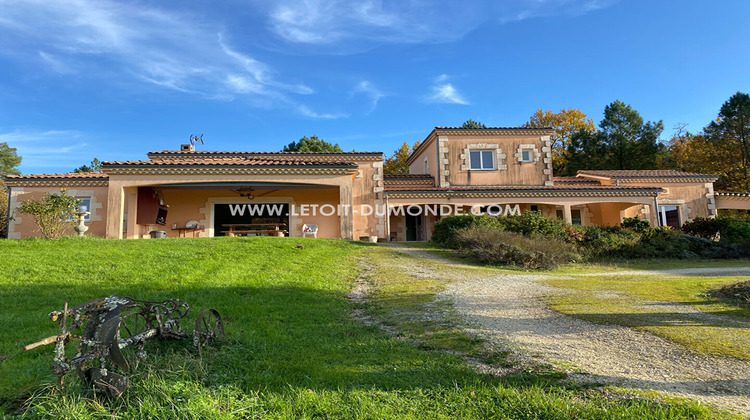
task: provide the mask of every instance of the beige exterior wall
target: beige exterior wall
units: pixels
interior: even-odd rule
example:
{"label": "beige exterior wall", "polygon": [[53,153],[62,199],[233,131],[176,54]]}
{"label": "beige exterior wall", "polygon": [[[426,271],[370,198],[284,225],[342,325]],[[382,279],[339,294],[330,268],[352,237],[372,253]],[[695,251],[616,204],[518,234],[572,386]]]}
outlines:
{"label": "beige exterior wall", "polygon": [[[429,140],[429,142],[414,161],[409,167],[409,174],[424,174],[426,173],[432,175],[434,179],[438,179],[437,145],[433,138]],[[424,162],[427,158],[428,166],[428,171],[424,172]]]}
{"label": "beige exterior wall", "polygon": [[[449,151],[448,168],[450,185],[475,185],[479,186],[498,185],[545,185],[546,178],[544,173],[545,165],[542,155],[543,143],[540,137],[535,136],[527,137],[472,137],[448,138],[447,145]],[[495,153],[495,170],[471,170],[468,162],[469,156],[464,152],[468,150],[500,150]],[[536,152],[535,162],[521,163],[516,155],[522,145],[530,145]]]}
{"label": "beige exterior wall", "polygon": [[746,210],[750,210],[750,200],[746,199],[742,199],[734,197],[716,197],[716,205],[717,209],[727,209]]}
{"label": "beige exterior wall", "polygon": [[[43,197],[48,193],[55,194],[61,191],[61,187],[12,187],[11,213],[14,218],[9,225],[9,238],[17,239],[42,236],[38,229],[33,217],[29,215],[19,213],[16,208],[24,201],[39,199]],[[85,224],[90,228],[86,235],[104,236],[106,231],[107,197],[107,187],[76,187],[67,189],[67,194],[81,198],[91,198],[90,221]],[[67,234],[75,234],[71,226]]]}

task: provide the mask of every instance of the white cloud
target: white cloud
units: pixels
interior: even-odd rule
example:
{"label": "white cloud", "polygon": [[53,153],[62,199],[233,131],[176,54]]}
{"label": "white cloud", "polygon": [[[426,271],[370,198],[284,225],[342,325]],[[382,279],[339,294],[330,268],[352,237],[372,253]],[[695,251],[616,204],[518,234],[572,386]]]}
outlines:
{"label": "white cloud", "polygon": [[379,100],[387,95],[375,87],[371,82],[367,81],[361,81],[356,85],[352,91],[352,94],[363,94],[370,97],[370,107],[367,113],[368,114],[372,113],[376,108],[378,104]]}
{"label": "white cloud", "polygon": [[430,102],[441,103],[450,103],[455,104],[468,105],[469,103],[451,83],[448,83],[448,76],[444,74],[435,78],[434,84],[431,89],[431,94],[428,98]]}
{"label": "white cloud", "polygon": [[307,117],[317,119],[332,119],[347,118],[349,115],[345,114],[319,113],[314,111],[305,105],[297,105],[297,111],[301,114]]}
{"label": "white cloud", "polygon": [[62,170],[71,170],[90,160],[85,151],[89,143],[87,137],[81,132],[74,130],[55,130],[17,129],[9,132],[0,133],[0,143],[7,142],[9,146],[17,149],[17,154],[22,157],[21,168],[22,172],[38,172],[38,169],[49,170],[50,166],[57,166],[70,167]]}
{"label": "white cloud", "polygon": [[[234,95],[260,96],[284,105],[294,101],[285,97],[291,94],[312,94],[314,90],[304,84],[280,82],[271,67],[229,46],[230,42],[219,33],[220,24],[206,23],[180,13],[150,8],[143,4],[127,4],[109,0],[0,0],[0,47],[18,54],[26,54],[26,58],[32,65],[41,63],[47,68],[56,72],[91,78],[114,78],[119,84],[124,80],[135,80],[184,93],[201,95],[207,98],[227,98]],[[29,46],[33,47],[34,54],[30,54]]]}
{"label": "white cloud", "polygon": [[579,15],[608,6],[618,0],[507,0],[497,1],[475,0],[452,1],[396,0],[276,0],[272,2],[256,2],[257,6],[267,8],[269,27],[276,35],[289,42],[316,46],[346,53],[360,50],[373,44],[392,43],[424,43],[447,42],[459,39],[483,23],[490,21],[503,23],[551,15]]}

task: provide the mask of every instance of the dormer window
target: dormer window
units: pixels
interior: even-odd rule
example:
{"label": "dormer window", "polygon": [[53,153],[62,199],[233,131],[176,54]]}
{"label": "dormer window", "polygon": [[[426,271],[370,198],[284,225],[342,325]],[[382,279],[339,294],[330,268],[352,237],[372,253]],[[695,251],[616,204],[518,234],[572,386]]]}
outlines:
{"label": "dormer window", "polygon": [[470,150],[470,166],[471,170],[495,170],[495,150]]}

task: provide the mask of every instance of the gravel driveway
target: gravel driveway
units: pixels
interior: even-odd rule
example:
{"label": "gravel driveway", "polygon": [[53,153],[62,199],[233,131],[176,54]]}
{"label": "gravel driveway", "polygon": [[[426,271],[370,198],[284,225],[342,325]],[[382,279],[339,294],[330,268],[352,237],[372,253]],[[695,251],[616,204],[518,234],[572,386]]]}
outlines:
{"label": "gravel driveway", "polygon": [[[544,297],[553,294],[570,292],[537,282],[546,276],[526,274],[493,274],[487,271],[467,270],[464,264],[440,256],[435,253],[406,245],[396,245],[391,248],[415,257],[431,259],[429,264],[417,263],[406,268],[424,275],[432,271],[435,276],[453,275],[456,282],[449,285],[443,295],[451,298],[457,311],[466,318],[471,328],[494,344],[511,350],[519,357],[540,359],[563,367],[572,372],[576,380],[600,382],[635,388],[654,389],[678,396],[693,398],[738,411],[746,416],[750,416],[750,362],[729,358],[701,354],[647,332],[643,332],[620,326],[595,324],[549,310],[543,301]],[[749,272],[750,268],[710,269],[681,270],[680,274],[733,275]]]}

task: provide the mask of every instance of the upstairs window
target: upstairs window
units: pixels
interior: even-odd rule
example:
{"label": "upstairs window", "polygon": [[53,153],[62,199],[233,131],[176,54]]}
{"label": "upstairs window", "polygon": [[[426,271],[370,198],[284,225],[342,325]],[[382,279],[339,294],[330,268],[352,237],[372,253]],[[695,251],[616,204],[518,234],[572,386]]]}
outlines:
{"label": "upstairs window", "polygon": [[471,170],[494,170],[495,168],[494,158],[495,150],[476,150],[474,151],[470,151],[470,165]]}
{"label": "upstairs window", "polygon": [[521,162],[527,163],[528,162],[532,162],[533,160],[533,150],[531,149],[522,149],[521,152]]}

